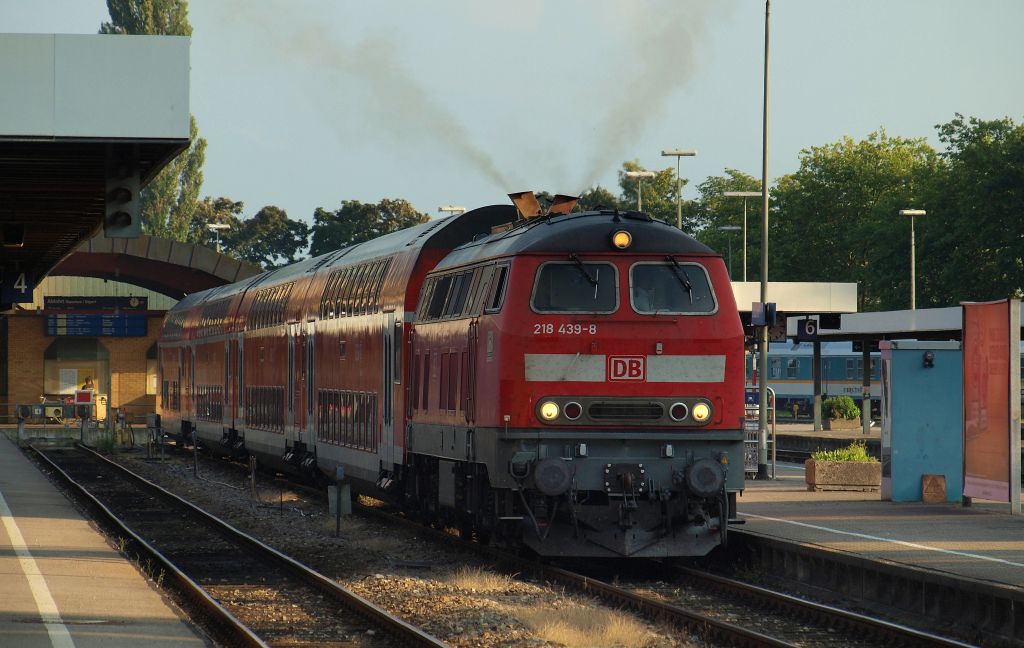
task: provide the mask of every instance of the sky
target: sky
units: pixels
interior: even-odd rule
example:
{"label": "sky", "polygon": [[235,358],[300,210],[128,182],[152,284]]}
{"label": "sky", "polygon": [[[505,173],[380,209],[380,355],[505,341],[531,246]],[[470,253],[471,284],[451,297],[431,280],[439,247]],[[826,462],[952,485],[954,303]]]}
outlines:
{"label": "sky", "polygon": [[[630,159],[653,171],[675,166],[675,159],[659,155],[664,148],[697,149],[697,156],[681,159],[681,175],[689,180],[683,198],[695,198],[698,184],[730,167],[761,178],[765,3],[761,0],[433,0],[426,2],[331,0],[191,0],[188,11],[192,26],[190,106],[207,145],[202,194],[244,201],[246,217],[272,204],[309,223],[317,206],[333,211],[345,200],[408,199],[417,210],[436,216],[439,205],[479,206],[507,202],[506,193],[533,189],[575,195],[596,183],[617,193],[617,171]],[[882,127],[893,136],[922,137],[939,149],[935,126],[961,114],[987,119],[1006,117],[1024,123],[1023,40],[1024,2],[1017,0],[958,1],[932,0],[776,0],[771,3],[768,178],[797,171],[801,150],[849,136],[859,140]],[[108,17],[105,0],[0,0],[0,30],[15,33],[94,33]]]}

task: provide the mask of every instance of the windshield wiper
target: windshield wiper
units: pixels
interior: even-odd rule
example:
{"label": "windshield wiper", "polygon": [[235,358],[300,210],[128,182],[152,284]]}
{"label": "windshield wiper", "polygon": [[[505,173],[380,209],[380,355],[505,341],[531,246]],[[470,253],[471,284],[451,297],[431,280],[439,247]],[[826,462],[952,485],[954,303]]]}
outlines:
{"label": "windshield wiper", "polygon": [[584,264],[575,253],[571,253],[569,257],[574,263],[578,269],[592,286],[597,288],[598,284],[598,280],[590,275]]}
{"label": "windshield wiper", "polygon": [[692,285],[687,276],[685,271],[680,265],[673,255],[666,256],[666,260],[671,262],[672,266],[673,272],[681,284],[687,291],[691,306],[693,303],[693,290]]}

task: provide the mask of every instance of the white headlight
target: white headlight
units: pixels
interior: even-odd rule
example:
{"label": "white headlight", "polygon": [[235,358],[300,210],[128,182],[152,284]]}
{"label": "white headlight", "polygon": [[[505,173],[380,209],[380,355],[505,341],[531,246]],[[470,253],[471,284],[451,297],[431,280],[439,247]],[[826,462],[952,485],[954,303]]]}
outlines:
{"label": "white headlight", "polygon": [[711,408],[707,403],[699,402],[692,407],[691,414],[694,420],[700,423],[706,422],[710,418],[711,412]]}
{"label": "white headlight", "polygon": [[559,407],[554,401],[547,401],[542,403],[539,409],[541,418],[546,421],[553,421],[559,416]]}

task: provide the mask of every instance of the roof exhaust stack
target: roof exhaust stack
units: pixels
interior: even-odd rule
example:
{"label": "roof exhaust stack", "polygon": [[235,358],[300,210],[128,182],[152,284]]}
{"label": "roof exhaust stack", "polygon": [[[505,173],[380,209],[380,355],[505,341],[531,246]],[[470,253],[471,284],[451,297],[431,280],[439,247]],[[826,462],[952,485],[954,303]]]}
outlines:
{"label": "roof exhaust stack", "polygon": [[541,216],[542,212],[540,204],[535,195],[532,191],[521,192],[508,194],[516,208],[521,218],[529,219]]}
{"label": "roof exhaust stack", "polygon": [[546,215],[565,215],[570,213],[576,206],[580,198],[579,196],[573,196],[559,194],[555,195]]}

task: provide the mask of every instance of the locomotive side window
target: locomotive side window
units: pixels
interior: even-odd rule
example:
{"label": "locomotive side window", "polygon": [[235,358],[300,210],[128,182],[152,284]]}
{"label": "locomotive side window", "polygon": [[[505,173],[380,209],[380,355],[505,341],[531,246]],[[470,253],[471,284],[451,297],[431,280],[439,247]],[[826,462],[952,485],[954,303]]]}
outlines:
{"label": "locomotive side window", "polygon": [[630,292],[633,309],[641,314],[710,314],[717,311],[717,304],[705,267],[694,263],[678,263],[673,260],[669,263],[635,263],[630,270]]}
{"label": "locomotive side window", "polygon": [[508,265],[501,265],[494,268],[490,284],[494,288],[489,293],[487,301],[485,303],[485,312],[491,313],[498,312],[501,308],[505,293],[508,271]]}
{"label": "locomotive side window", "polygon": [[451,291],[443,312],[443,317],[457,317],[461,315],[465,306],[472,280],[472,272],[463,272],[453,277],[453,283]]}
{"label": "locomotive side window", "polygon": [[570,262],[549,262],[542,265],[538,271],[532,298],[532,306],[535,311],[541,313],[613,313],[618,306],[617,274],[614,265],[607,263],[586,263],[579,261]]}
{"label": "locomotive side window", "polygon": [[437,277],[433,282],[433,290],[425,314],[425,319],[439,319],[442,315],[452,281],[452,275]]}

